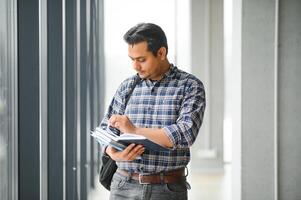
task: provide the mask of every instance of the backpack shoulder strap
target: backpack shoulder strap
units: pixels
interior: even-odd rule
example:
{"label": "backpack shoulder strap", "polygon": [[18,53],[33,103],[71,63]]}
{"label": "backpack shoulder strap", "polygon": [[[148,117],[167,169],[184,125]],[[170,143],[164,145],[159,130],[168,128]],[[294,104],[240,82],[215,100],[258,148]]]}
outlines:
{"label": "backpack shoulder strap", "polygon": [[130,88],[128,92],[125,97],[124,108],[124,113],[126,108],[126,107],[129,100],[135,88],[138,83],[138,81],[139,83],[141,79],[138,74],[137,76],[136,74],[134,81],[130,84]]}

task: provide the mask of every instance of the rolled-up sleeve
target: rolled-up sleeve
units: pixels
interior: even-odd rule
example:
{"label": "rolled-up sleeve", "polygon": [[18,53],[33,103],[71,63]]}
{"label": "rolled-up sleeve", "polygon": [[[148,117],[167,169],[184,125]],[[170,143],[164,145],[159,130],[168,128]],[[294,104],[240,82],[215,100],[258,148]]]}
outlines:
{"label": "rolled-up sleeve", "polygon": [[187,148],[191,146],[194,142],[197,136],[202,123],[205,109],[206,105],[205,96],[205,92],[204,87],[201,81],[197,80],[192,80],[187,85],[185,89],[184,96],[180,109],[179,116],[175,124],[164,127],[164,130],[169,138],[173,144],[173,148]]}

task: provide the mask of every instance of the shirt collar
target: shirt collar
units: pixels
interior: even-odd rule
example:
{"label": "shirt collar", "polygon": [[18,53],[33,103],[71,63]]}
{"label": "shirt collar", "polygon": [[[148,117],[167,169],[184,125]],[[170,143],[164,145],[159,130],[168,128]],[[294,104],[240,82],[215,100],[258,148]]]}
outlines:
{"label": "shirt collar", "polygon": [[177,67],[172,64],[171,63],[169,70],[164,74],[162,79],[167,78],[172,78],[175,74],[175,70],[176,72]]}
{"label": "shirt collar", "polygon": [[[172,64],[170,64],[170,68],[169,69],[162,77],[163,78],[157,81],[152,81],[148,79],[140,79],[140,81],[145,81],[147,84],[152,85],[153,85],[166,79],[169,79],[174,77],[176,73],[177,67]],[[135,75],[139,77],[139,75],[137,74]]]}

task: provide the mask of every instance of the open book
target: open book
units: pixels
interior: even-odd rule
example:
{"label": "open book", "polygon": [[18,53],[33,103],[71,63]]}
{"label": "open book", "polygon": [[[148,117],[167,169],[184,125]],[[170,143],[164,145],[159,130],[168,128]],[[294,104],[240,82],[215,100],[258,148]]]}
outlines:
{"label": "open book", "polygon": [[100,129],[102,128],[97,127],[94,131],[91,131],[91,136],[92,136],[100,143],[105,145],[109,145],[113,147],[118,150],[122,151],[124,149],[130,144],[134,143],[135,144],[140,144],[142,145],[149,150],[156,151],[169,151],[172,149],[166,148],[150,140],[143,136],[129,133],[125,133],[118,136],[108,129],[106,130]]}

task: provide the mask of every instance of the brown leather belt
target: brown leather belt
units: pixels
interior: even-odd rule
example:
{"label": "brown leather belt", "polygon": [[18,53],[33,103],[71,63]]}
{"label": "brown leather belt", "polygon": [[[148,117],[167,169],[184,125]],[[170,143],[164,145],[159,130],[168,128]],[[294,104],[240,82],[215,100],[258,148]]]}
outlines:
{"label": "brown leather belt", "polygon": [[177,183],[186,180],[185,172],[185,168],[181,168],[181,169],[174,170],[166,172],[159,173],[157,174],[145,175],[137,173],[131,173],[121,169],[117,169],[117,173],[128,177],[134,180],[139,181],[140,184],[160,184],[173,183]]}

